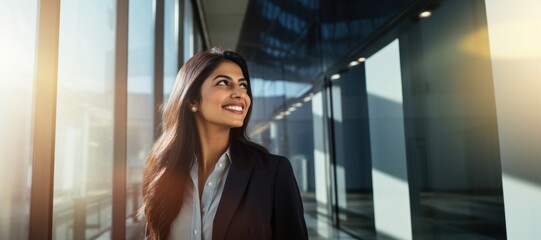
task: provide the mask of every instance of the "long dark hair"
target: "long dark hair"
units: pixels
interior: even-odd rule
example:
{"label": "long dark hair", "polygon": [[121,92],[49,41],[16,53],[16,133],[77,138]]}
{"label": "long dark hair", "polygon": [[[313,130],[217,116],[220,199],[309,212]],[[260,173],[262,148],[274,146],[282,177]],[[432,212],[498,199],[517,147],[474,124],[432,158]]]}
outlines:
{"label": "long dark hair", "polygon": [[[201,151],[194,115],[190,110],[189,102],[201,100],[201,86],[204,81],[218,66],[221,62],[229,60],[237,64],[241,69],[245,78],[248,82],[248,96],[252,98],[249,75],[246,62],[242,56],[234,52],[221,50],[217,48],[212,49],[196,54],[182,66],[177,76],[175,85],[170,96],[163,109],[162,122],[163,133],[154,144],[149,154],[145,168],[142,188],[143,204],[140,214],[145,216],[147,224],[147,236],[151,239],[166,239],[169,233],[171,223],[176,217],[182,205],[184,188],[188,177],[190,164],[194,154],[200,159]],[[252,103],[248,111],[242,127],[230,129],[230,152],[233,163],[243,165],[250,164],[242,153],[248,151],[255,151],[263,155],[269,153],[265,148],[249,140],[246,134],[246,128],[250,118]]]}

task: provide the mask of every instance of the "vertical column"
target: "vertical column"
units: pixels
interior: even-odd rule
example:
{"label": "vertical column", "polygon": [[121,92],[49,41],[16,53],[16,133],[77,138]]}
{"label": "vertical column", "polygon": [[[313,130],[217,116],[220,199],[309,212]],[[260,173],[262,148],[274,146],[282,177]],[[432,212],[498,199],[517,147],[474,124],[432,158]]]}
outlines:
{"label": "vertical column", "polygon": [[541,80],[541,44],[541,16],[538,11],[541,7],[541,2],[536,0],[524,0],[511,2],[503,0],[485,1],[486,6],[490,52],[489,56],[482,56],[491,58],[495,93],[497,118],[500,152],[502,168],[502,181],[507,235],[507,239],[532,239],[541,235],[541,229],[539,225],[539,216],[541,216],[541,176],[538,172],[541,168],[541,149],[539,145],[541,141],[541,110]]}
{"label": "vertical column", "polygon": [[373,194],[376,229],[380,238],[412,239],[410,206],[405,140],[401,71],[400,67],[399,42],[395,40],[368,59],[366,63],[366,79],[368,99],[369,121],[372,163]]}
{"label": "vertical column", "polygon": [[160,108],[163,103],[164,97],[163,98],[164,78],[164,10],[165,4],[164,0],[156,0],[155,15],[155,38],[154,45],[155,43],[154,60],[154,101],[153,105],[154,109],[154,138],[157,139],[161,134],[161,124],[162,120]]}
{"label": "vertical column", "polygon": [[[177,60],[178,65],[178,69],[180,69],[184,63],[184,55],[185,55],[184,51],[185,51],[184,47],[185,29],[184,31],[185,15],[185,10],[184,12],[185,5],[184,0],[178,0],[177,5],[178,3],[178,8],[177,10],[179,14],[178,15],[178,22],[179,20],[178,28],[179,26],[178,33],[178,47],[179,51],[178,56],[178,62]],[[188,1],[190,0],[185,0]]]}
{"label": "vertical column", "polygon": [[344,127],[344,122],[341,86],[336,82],[340,80],[336,80],[330,84],[330,97],[332,101],[332,119],[329,120],[334,122],[332,124],[333,131],[334,149],[333,148],[334,156],[334,169],[336,173],[334,177],[336,181],[335,189],[337,201],[336,204],[339,209],[347,209],[347,205],[346,174],[346,158],[352,156],[346,156],[346,150],[344,146],[344,131],[348,131]]}
{"label": "vertical column", "polygon": [[127,81],[128,59],[128,21],[129,5],[128,0],[117,0],[116,44],[115,63],[115,79],[114,102],[114,139],[113,152],[114,156],[113,161],[113,188],[112,225],[112,239],[125,239],[126,233],[126,163],[126,152],[127,116]]}
{"label": "vertical column", "polygon": [[31,199],[29,231],[29,239],[33,240],[42,239],[52,239],[52,225],[54,166],[56,115],[57,81],[58,67],[59,24],[60,16],[60,0],[41,0],[39,6],[39,12],[37,42],[35,88],[33,125],[33,150]]}

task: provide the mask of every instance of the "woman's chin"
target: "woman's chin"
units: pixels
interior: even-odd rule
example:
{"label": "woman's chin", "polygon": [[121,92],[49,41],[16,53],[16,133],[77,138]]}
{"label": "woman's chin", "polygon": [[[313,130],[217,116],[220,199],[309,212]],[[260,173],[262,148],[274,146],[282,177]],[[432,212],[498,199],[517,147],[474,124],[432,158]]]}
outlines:
{"label": "woman's chin", "polygon": [[243,126],[243,122],[232,122],[234,123],[230,123],[229,126],[231,128],[239,128]]}

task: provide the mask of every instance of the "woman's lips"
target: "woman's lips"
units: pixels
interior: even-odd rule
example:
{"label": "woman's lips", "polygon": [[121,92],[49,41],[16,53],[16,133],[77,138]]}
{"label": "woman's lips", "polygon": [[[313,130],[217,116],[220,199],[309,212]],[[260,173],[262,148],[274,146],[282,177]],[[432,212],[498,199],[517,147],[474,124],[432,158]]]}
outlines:
{"label": "woman's lips", "polygon": [[240,105],[227,105],[223,107],[225,109],[231,112],[241,114],[243,113],[244,107]]}

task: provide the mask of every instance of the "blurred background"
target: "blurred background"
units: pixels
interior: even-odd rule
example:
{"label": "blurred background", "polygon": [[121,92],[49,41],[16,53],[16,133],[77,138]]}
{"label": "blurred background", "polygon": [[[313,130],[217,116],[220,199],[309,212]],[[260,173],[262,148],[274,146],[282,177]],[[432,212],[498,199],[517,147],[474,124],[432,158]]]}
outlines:
{"label": "blurred background", "polygon": [[289,157],[302,195],[310,239],[535,239],[541,236],[541,127],[541,2],[536,0],[382,0],[378,1],[342,0],[0,0],[0,239],[143,239],[144,224],[135,215],[142,202],[141,192],[142,172],[149,149],[160,132],[160,106],[169,97],[178,69],[195,53],[213,46],[239,51],[248,61],[254,98],[249,136],[275,153]]}

